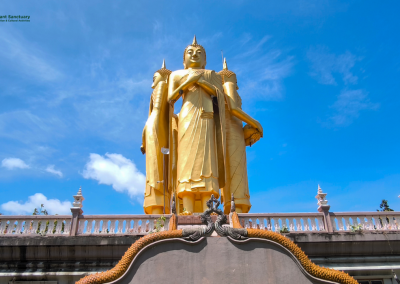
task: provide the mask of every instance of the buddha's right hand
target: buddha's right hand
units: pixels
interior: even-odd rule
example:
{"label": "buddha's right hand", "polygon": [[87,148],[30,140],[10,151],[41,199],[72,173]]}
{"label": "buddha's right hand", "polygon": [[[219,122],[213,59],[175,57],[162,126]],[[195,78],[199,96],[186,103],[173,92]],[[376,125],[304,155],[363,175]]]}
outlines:
{"label": "buddha's right hand", "polygon": [[202,74],[190,73],[186,80],[185,85],[191,85],[197,82],[202,76]]}
{"label": "buddha's right hand", "polygon": [[142,144],[140,148],[140,149],[143,155],[144,153],[145,155],[145,148]]}

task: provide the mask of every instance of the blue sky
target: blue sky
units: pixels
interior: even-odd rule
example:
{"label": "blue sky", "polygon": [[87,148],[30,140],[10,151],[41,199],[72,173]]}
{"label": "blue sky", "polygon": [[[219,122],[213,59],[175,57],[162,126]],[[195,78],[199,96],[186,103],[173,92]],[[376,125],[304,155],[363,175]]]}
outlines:
{"label": "blue sky", "polygon": [[400,53],[398,1],[379,3],[371,1],[206,1],[189,2],[175,1],[3,1],[0,6],[0,15],[31,15],[29,23],[0,22],[0,187],[1,194],[0,211],[4,214],[30,214],[34,207],[44,203],[50,213],[68,214],[72,197],[82,185],[85,214],[142,214],[143,178],[145,171],[145,158],[140,152],[141,132],[147,118],[152,77],[165,58],[169,70],[182,69],[182,52],[195,35],[207,51],[207,69],[222,70],[221,49],[230,69],[236,72],[244,109],[263,124],[264,138],[247,150],[252,212],[315,212],[317,208],[315,197],[318,183],[326,193],[332,211],[375,211],[384,198],[394,210],[400,210],[400,134],[399,93]]}

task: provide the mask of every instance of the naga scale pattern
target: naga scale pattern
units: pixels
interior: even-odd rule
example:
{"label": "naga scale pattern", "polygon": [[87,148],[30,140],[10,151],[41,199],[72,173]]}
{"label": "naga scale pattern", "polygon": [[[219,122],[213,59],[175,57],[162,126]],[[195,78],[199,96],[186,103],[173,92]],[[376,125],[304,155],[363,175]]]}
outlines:
{"label": "naga scale pattern", "polygon": [[258,238],[267,239],[275,242],[280,244],[289,250],[299,261],[302,266],[308,273],[317,278],[331,281],[343,284],[359,284],[356,280],[348,274],[337,270],[321,267],[311,262],[307,256],[295,243],[284,236],[280,234],[270,231],[258,229],[247,229],[248,237],[253,238]]}

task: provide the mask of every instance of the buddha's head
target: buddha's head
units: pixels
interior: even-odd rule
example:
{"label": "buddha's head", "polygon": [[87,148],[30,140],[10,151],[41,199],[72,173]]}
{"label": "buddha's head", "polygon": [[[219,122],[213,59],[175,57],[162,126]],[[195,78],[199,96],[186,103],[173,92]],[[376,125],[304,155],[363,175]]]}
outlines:
{"label": "buddha's head", "polygon": [[186,69],[190,68],[199,69],[204,69],[206,65],[206,53],[204,47],[198,44],[197,43],[196,36],[194,36],[193,42],[192,44],[187,46],[184,52],[183,60],[184,68]]}
{"label": "buddha's head", "polygon": [[224,59],[223,66],[223,70],[222,70],[217,74],[221,75],[223,83],[227,83],[228,82],[234,84],[236,88],[237,91],[239,88],[237,84],[237,78],[235,73],[229,70],[228,69],[227,63],[225,57]]}
{"label": "buddha's head", "polygon": [[151,87],[154,89],[161,81],[163,81],[167,82],[169,75],[173,72],[169,70],[167,70],[165,64],[165,60],[164,60],[162,65],[161,69],[160,69],[154,73],[153,79],[153,83]]}

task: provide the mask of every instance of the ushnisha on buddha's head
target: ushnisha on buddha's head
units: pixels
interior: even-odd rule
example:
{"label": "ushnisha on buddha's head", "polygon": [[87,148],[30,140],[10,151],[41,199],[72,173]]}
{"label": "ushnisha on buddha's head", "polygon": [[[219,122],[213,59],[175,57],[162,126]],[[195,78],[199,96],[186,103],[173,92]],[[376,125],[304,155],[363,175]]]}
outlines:
{"label": "ushnisha on buddha's head", "polygon": [[153,83],[151,87],[154,89],[161,81],[167,82],[168,80],[169,75],[173,72],[167,69],[166,70],[165,60],[164,60],[162,65],[161,69],[160,69],[154,73],[153,79]]}
{"label": "ushnisha on buddha's head", "polygon": [[194,36],[193,42],[192,44],[187,46],[184,52],[183,60],[184,68],[187,69],[191,68],[196,69],[204,69],[206,65],[206,53],[204,47],[198,44],[197,43],[196,36]]}

